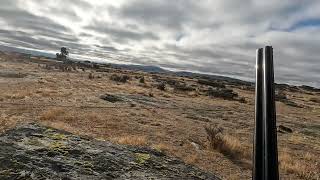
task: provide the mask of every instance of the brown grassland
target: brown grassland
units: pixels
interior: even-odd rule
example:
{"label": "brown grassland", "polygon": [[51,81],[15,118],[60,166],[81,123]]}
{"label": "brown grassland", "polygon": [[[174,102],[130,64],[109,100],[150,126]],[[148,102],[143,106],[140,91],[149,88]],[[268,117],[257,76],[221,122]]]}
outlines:
{"label": "brown grassland", "polygon": [[[226,86],[246,99],[245,104],[238,101],[210,97],[201,92],[201,88],[208,88],[203,85],[199,85],[195,79],[123,70],[108,68],[108,71],[102,72],[89,68],[84,71],[79,69],[68,71],[45,67],[53,61],[42,58],[25,58],[15,54],[0,53],[0,133],[22,123],[34,122],[68,131],[73,133],[122,144],[151,147],[172,156],[178,157],[187,163],[192,164],[206,171],[214,173],[224,179],[251,179],[251,162],[254,116],[254,91],[235,86],[228,85]],[[277,124],[292,128],[293,133],[278,133],[280,172],[281,179],[320,179],[320,93],[302,90],[297,92],[285,91],[289,99],[302,107],[294,107],[281,102],[277,102]],[[179,91],[169,86],[165,91],[159,90],[155,85],[155,76],[162,78],[172,79],[194,86],[196,90],[188,91]],[[152,102],[143,103],[136,101],[111,103],[101,99],[100,96],[107,93],[131,95],[130,97],[143,97]],[[125,83],[116,82],[109,79],[112,74],[127,75],[131,78]],[[223,128],[223,132],[213,132],[219,127]],[[144,77],[144,83],[135,77]],[[14,72],[18,76],[11,76]],[[10,76],[5,74],[11,72]]]}

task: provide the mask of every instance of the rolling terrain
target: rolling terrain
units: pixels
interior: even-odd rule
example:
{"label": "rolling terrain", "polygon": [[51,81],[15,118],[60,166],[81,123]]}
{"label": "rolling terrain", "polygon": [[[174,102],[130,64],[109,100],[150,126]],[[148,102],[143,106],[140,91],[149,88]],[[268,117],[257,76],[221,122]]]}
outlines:
{"label": "rolling terrain", "polygon": [[[194,165],[204,171],[215,174],[223,179],[251,179],[251,159],[254,118],[254,84],[232,79],[212,76],[205,76],[186,73],[177,74],[166,72],[146,72],[140,69],[126,68],[109,65],[71,62],[65,63],[50,59],[26,56],[21,54],[0,52],[0,129],[2,133],[17,126],[33,123],[66,131],[71,133],[117,144],[131,145],[135,147],[146,147],[160,151],[169,156],[176,157],[188,164]],[[284,179],[320,179],[320,101],[320,89],[304,86],[291,86],[282,84],[277,86],[277,114],[279,157],[280,165],[280,177]]]}

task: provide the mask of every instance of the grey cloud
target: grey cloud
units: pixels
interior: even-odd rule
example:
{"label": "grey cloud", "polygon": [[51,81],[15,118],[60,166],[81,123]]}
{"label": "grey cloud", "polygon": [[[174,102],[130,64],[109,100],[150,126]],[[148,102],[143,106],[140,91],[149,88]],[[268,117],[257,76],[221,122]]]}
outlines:
{"label": "grey cloud", "polygon": [[158,40],[159,38],[158,36],[151,32],[145,32],[133,31],[126,29],[128,28],[120,27],[115,24],[111,24],[104,22],[94,22],[93,24],[86,27],[85,28],[102,34],[107,35],[112,39],[117,42],[124,43],[126,43],[133,40],[133,41],[150,40]]}
{"label": "grey cloud", "polygon": [[[28,8],[24,8],[20,3],[28,1],[8,0],[2,0],[0,8],[0,21],[9,26],[0,27],[0,41],[16,46],[46,50],[59,49],[60,45],[70,47],[72,54],[78,54],[124,62],[152,65],[158,65],[163,67],[228,75],[248,79],[254,79],[255,49],[266,45],[274,45],[276,80],[280,82],[307,83],[320,86],[318,49],[320,40],[316,35],[320,33],[320,26],[305,27],[297,26],[300,22],[320,16],[320,4],[318,0],[311,0],[306,2],[299,0],[286,0],[282,1],[274,0],[264,1],[256,0],[242,1],[226,0],[222,1],[168,0],[128,0],[118,6],[111,6],[108,1],[98,3],[87,0],[65,0],[48,1],[30,1],[41,10],[40,16]],[[62,23],[55,19],[58,15],[59,19],[67,20]],[[140,49],[134,49],[137,44]]]}
{"label": "grey cloud", "polygon": [[110,8],[111,13],[122,18],[127,19],[131,19],[140,23],[147,25],[160,25],[170,29],[182,29],[182,26],[188,22],[192,22],[193,16],[196,13],[200,13],[201,11],[196,1],[186,0],[177,0],[173,1],[167,0],[150,0],[146,1],[142,0],[135,0],[131,1],[118,9]]}

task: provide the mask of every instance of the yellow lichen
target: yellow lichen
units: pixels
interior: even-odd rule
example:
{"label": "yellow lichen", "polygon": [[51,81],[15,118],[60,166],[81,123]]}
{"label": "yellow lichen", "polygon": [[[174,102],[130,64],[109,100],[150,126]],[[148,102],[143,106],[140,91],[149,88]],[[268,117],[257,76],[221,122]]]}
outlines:
{"label": "yellow lichen", "polygon": [[58,133],[53,133],[55,134],[50,134],[47,136],[51,139],[56,140],[65,140],[66,139],[66,135]]}
{"label": "yellow lichen", "polygon": [[64,144],[61,142],[55,141],[51,143],[48,148],[49,148],[49,150],[55,151],[63,154],[67,154],[68,153],[67,149],[68,149],[65,144]]}
{"label": "yellow lichen", "polygon": [[140,164],[144,164],[146,161],[150,159],[150,155],[145,153],[135,153],[136,157],[136,162]]}

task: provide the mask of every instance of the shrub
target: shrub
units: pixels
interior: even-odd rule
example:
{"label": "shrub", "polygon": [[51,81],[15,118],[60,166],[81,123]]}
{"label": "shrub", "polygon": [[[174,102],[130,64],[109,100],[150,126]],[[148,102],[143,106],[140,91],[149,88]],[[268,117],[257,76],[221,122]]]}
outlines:
{"label": "shrub", "polygon": [[141,83],[145,83],[145,79],[144,76],[142,76],[139,81]]}
{"label": "shrub", "polygon": [[210,147],[210,148],[215,149],[216,149],[220,146],[221,146],[223,140],[223,136],[222,133],[223,129],[219,127],[209,126],[204,128],[206,129],[205,130],[207,134],[207,139],[209,143]]}
{"label": "shrub", "polygon": [[239,140],[234,137],[228,135],[224,135],[223,133],[223,129],[220,127],[215,127],[211,126],[209,127],[205,127],[205,130],[207,134],[207,138],[209,142],[210,147],[212,150],[216,150],[225,155],[235,159],[250,158],[250,154],[241,144]]}
{"label": "shrub", "polygon": [[110,80],[123,83],[125,83],[131,78],[127,75],[121,75],[113,74],[112,76],[111,74]]}
{"label": "shrub", "polygon": [[164,91],[165,91],[166,85],[166,84],[162,82],[162,83],[157,84],[157,89]]}
{"label": "shrub", "polygon": [[94,79],[94,75],[91,73],[89,73],[88,78],[90,79]]}
{"label": "shrub", "polygon": [[116,138],[116,142],[118,142],[120,144],[130,145],[137,146],[143,146],[147,145],[147,138],[144,136],[132,136],[128,135],[130,136],[125,136],[118,138]]}

